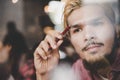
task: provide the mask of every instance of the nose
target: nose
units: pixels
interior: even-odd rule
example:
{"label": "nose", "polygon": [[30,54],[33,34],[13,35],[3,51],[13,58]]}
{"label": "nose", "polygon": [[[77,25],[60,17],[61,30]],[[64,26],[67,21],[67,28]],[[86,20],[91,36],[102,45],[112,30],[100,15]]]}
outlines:
{"label": "nose", "polygon": [[92,40],[95,39],[96,35],[94,29],[93,30],[90,26],[86,26],[84,29],[84,41],[88,41],[92,39]]}

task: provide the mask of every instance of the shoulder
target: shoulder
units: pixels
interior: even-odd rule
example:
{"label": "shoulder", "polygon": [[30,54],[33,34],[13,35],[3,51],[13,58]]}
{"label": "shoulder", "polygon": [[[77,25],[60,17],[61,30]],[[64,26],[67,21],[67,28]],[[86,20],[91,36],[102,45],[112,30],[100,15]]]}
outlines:
{"label": "shoulder", "polygon": [[80,80],[92,80],[90,74],[90,72],[84,67],[83,62],[81,59],[77,60],[73,65],[74,66],[72,66],[75,73],[79,79]]}

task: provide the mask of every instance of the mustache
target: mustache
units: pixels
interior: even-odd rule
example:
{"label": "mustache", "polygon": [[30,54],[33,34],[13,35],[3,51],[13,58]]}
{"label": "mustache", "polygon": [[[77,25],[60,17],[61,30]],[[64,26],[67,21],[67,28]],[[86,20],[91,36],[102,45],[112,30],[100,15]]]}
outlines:
{"label": "mustache", "polygon": [[104,44],[100,42],[90,41],[88,41],[84,48],[83,47],[82,51],[86,51],[89,46],[92,45],[104,46]]}

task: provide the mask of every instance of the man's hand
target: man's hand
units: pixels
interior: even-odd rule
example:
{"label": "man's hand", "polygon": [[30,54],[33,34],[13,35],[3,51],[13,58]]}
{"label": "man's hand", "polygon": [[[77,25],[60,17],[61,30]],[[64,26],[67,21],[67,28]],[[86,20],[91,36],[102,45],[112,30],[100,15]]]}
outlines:
{"label": "man's hand", "polygon": [[63,41],[62,38],[63,38],[61,34],[59,32],[53,31],[54,34],[50,34],[46,36],[44,40],[42,41],[41,42],[37,48],[34,53],[34,62],[37,75],[39,74],[40,76],[44,74],[46,74],[51,70],[58,64],[59,58],[59,53],[58,49],[60,45],[61,45]]}

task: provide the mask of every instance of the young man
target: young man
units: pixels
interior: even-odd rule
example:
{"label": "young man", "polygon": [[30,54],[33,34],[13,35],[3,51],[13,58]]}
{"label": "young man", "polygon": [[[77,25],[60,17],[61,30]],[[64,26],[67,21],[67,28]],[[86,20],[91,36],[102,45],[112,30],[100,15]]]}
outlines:
{"label": "young man", "polygon": [[[69,26],[70,27],[68,35],[68,37],[81,59],[78,60],[73,66],[75,72],[79,80],[120,80],[120,61],[119,59],[120,55],[118,52],[117,27],[115,23],[115,17],[114,13],[112,9],[106,5],[98,4],[82,4],[80,0],[70,0],[66,6],[65,8],[64,15],[64,26],[67,27]],[[48,80],[48,76],[50,71],[58,64],[59,58],[59,54],[58,50],[60,45],[63,41],[63,37],[60,33],[56,32],[54,32],[54,35],[47,35],[37,48],[34,54],[34,61],[36,70],[37,80]],[[56,39],[60,40],[56,42]]]}

